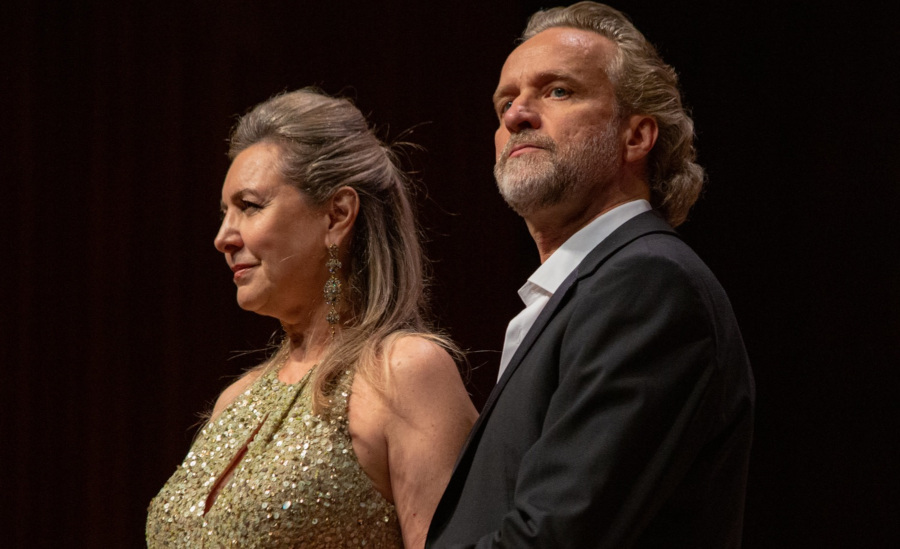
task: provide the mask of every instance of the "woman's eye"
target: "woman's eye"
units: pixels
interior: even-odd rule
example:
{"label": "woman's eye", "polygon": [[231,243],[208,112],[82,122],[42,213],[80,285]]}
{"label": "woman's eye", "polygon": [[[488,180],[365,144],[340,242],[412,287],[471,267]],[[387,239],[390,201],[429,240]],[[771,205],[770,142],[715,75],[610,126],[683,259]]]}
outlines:
{"label": "woman's eye", "polygon": [[259,204],[254,202],[243,200],[241,203],[241,208],[244,212],[249,210],[253,211],[262,209],[262,206]]}

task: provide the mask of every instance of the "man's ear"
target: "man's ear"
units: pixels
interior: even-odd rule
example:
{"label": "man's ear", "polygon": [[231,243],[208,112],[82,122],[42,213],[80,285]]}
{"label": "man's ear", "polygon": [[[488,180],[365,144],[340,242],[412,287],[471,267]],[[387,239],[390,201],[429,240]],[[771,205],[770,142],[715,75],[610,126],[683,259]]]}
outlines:
{"label": "man's ear", "polygon": [[635,162],[640,161],[648,156],[658,137],[658,128],[656,120],[652,117],[645,115],[632,115],[627,122],[627,126],[625,130],[625,159],[626,163]]}
{"label": "man's ear", "polygon": [[329,220],[328,230],[326,235],[327,245],[342,243],[351,233],[359,211],[359,196],[353,188],[345,186],[337,190],[329,200],[326,206]]}

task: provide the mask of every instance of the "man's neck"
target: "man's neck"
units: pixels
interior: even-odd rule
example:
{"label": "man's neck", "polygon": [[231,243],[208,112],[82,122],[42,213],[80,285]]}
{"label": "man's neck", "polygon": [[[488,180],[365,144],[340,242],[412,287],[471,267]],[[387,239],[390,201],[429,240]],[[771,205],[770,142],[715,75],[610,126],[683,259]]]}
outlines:
{"label": "man's neck", "polygon": [[539,219],[532,222],[530,218],[526,218],[526,224],[533,239],[538,249],[541,265],[569,238],[593,219],[593,217],[582,221],[581,219],[567,223],[562,224],[557,221],[549,223],[542,223]]}
{"label": "man's neck", "polygon": [[537,246],[542,264],[569,238],[601,215],[625,203],[640,199],[648,199],[643,194],[631,197],[623,197],[612,203],[608,203],[601,207],[590,207],[572,208],[571,206],[555,205],[529,215],[525,219],[529,231]]}

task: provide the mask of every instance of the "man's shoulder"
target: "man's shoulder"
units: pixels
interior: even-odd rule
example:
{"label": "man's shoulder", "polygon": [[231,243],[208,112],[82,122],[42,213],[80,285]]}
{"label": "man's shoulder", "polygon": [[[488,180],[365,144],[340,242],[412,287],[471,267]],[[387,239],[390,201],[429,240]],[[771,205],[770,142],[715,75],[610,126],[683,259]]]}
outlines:
{"label": "man's shoulder", "polygon": [[668,288],[671,293],[678,288],[687,293],[725,297],[725,292],[716,276],[702,259],[667,223],[651,211],[632,220],[637,222],[630,227],[623,225],[619,234],[610,235],[612,240],[604,241],[593,250],[577,268],[573,282],[584,291],[593,292],[601,289],[639,287],[647,291],[656,286]]}
{"label": "man's shoulder", "polygon": [[601,266],[629,264],[637,268],[646,263],[661,265],[668,263],[675,265],[680,264],[692,268],[706,269],[705,265],[696,253],[685,243],[674,229],[655,211],[651,210],[633,218],[621,226],[589,253],[578,268],[578,277],[582,278],[595,274]]}

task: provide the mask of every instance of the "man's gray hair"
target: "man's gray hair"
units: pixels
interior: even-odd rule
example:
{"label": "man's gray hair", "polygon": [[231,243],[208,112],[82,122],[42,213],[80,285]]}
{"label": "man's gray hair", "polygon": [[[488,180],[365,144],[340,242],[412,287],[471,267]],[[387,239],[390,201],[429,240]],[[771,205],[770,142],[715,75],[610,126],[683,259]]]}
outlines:
{"label": "man's gray hair", "polygon": [[537,12],[530,19],[521,37],[524,41],[549,28],[566,27],[596,32],[610,40],[617,46],[617,51],[606,71],[615,88],[618,115],[622,117],[638,114],[651,116],[656,120],[659,131],[658,139],[649,156],[648,172],[652,206],[662,213],[672,226],[676,226],[684,222],[690,209],[700,195],[705,179],[704,169],[696,162],[693,120],[683,106],[676,73],[672,67],[663,62],[655,48],[624,14],[606,5],[585,1],[566,7],[557,7]]}

